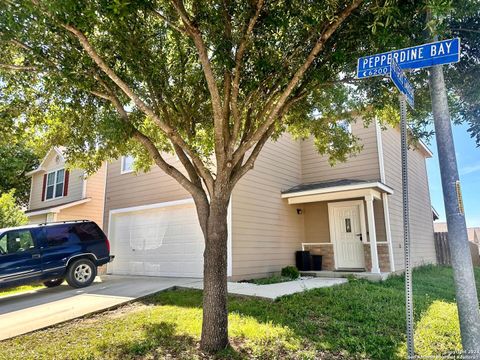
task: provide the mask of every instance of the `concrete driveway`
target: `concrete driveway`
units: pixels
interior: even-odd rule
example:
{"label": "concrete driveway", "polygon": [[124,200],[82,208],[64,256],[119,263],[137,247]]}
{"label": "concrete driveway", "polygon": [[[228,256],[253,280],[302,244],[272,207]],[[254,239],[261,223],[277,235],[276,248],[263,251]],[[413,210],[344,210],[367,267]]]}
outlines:
{"label": "concrete driveway", "polygon": [[55,288],[44,288],[40,290],[0,297],[0,340],[6,339],[73,319],[92,313],[108,309],[160,291],[180,286],[184,286],[190,283],[199,281],[198,279],[178,278],[144,277],[137,276],[133,277],[105,275],[98,279],[89,287],[82,289],[72,289],[65,283]]}

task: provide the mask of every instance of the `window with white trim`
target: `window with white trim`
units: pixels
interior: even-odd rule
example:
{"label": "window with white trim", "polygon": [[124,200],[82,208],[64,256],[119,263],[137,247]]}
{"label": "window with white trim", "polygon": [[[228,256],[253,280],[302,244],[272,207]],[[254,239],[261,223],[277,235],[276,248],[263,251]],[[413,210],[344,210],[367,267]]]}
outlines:
{"label": "window with white trim", "polygon": [[134,157],[129,155],[127,156],[122,156],[121,161],[121,174],[133,172],[134,171],[133,167],[134,161]]}
{"label": "window with white trim", "polygon": [[45,193],[45,199],[50,200],[63,197],[64,193],[65,171],[63,168],[58,170],[54,171],[47,174],[46,186]]}

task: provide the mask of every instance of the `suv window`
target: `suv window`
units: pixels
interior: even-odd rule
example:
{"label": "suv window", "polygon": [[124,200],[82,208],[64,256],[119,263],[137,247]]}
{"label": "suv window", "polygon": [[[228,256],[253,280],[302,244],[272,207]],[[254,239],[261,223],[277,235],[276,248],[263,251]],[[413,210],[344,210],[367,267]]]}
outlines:
{"label": "suv window", "polygon": [[102,240],[104,237],[103,233],[95,223],[79,223],[72,226],[72,231],[79,237],[80,241],[84,242],[97,240]]}
{"label": "suv window", "polygon": [[60,225],[50,226],[46,226],[46,246],[49,247],[60,246],[70,242],[71,243],[85,242],[90,241],[101,240],[105,237],[102,232],[96,224],[91,222],[87,222],[85,223],[80,223]]}
{"label": "suv window", "polygon": [[20,230],[13,230],[8,232],[4,234],[0,237],[0,254],[9,254],[18,253],[30,250],[34,248],[34,243],[32,235],[30,229],[24,229]]}
{"label": "suv window", "polygon": [[78,241],[75,234],[71,232],[72,225],[59,225],[55,226],[46,226],[46,246],[51,247],[64,245],[70,241]]}

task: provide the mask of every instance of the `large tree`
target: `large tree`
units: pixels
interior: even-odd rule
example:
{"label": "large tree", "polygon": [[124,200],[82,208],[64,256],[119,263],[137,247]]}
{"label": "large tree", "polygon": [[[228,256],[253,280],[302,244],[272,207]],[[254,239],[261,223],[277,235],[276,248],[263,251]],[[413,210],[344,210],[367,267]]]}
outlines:
{"label": "large tree", "polygon": [[24,142],[15,142],[13,143],[0,141],[0,195],[8,192],[13,189],[15,189],[15,196],[20,204],[24,206],[28,205],[31,182],[30,178],[26,176],[27,172],[35,168],[38,163],[38,158],[32,149]]}
{"label": "large tree", "polygon": [[[20,205],[24,206],[28,205],[31,181],[26,175],[27,172],[34,169],[39,163],[38,159],[45,153],[45,149],[40,145],[33,134],[35,130],[28,125],[28,122],[22,120],[21,118],[27,105],[24,101],[22,106],[20,101],[15,101],[8,103],[0,102],[0,195],[9,191],[15,189],[14,195]],[[0,92],[0,97],[4,94]]]}
{"label": "large tree", "polygon": [[[65,146],[69,160],[92,171],[104,161],[128,153],[135,154],[137,169],[147,169],[154,164],[176,180],[193,198],[205,240],[204,267],[204,304],[201,348],[207,351],[219,350],[228,344],[227,323],[227,212],[230,197],[235,185],[252,168],[265,143],[287,131],[298,137],[314,136],[319,153],[330,155],[331,161],[344,160],[349,153],[359,149],[354,138],[338,122],[359,113],[370,119],[376,114],[389,118],[395,98],[388,80],[355,81],[353,72],[357,57],[391,48],[410,45],[418,39],[409,28],[409,22],[423,23],[423,14],[416,1],[368,0],[333,0],[321,1],[287,0],[216,1],[148,0],[140,1],[110,0],[1,0],[0,15],[0,86],[2,105],[20,110],[22,120],[30,123],[47,143]],[[182,167],[176,167],[166,161],[165,153],[176,153]]]}

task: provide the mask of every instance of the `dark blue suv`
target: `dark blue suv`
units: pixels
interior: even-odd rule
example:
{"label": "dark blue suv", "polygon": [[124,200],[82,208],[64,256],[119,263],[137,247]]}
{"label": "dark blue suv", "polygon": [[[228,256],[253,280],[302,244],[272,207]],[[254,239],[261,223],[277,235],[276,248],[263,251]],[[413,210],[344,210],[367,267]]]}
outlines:
{"label": "dark blue suv", "polygon": [[105,264],[113,260],[110,251],[109,241],[103,232],[93,221],[76,221],[23,226],[14,228],[0,229],[0,288],[19,286],[24,284],[40,282],[49,287],[59,286],[65,279],[71,287],[78,288],[88,286],[94,281],[97,273],[97,267]]}

